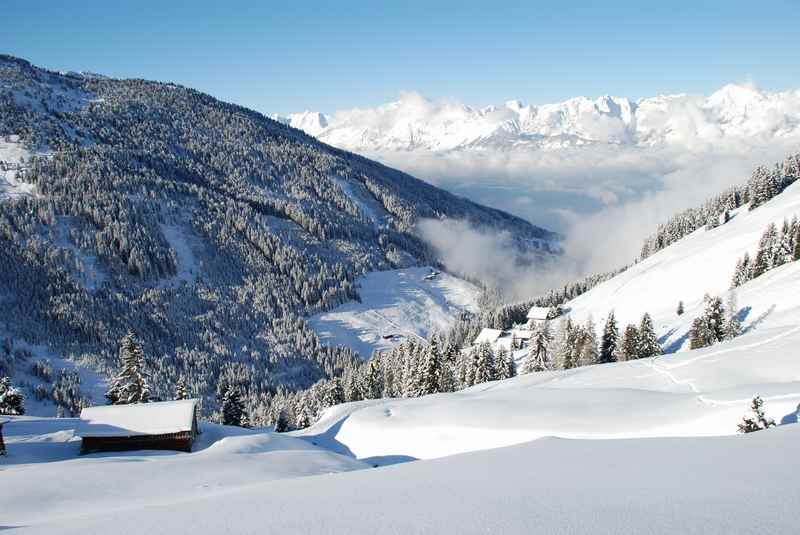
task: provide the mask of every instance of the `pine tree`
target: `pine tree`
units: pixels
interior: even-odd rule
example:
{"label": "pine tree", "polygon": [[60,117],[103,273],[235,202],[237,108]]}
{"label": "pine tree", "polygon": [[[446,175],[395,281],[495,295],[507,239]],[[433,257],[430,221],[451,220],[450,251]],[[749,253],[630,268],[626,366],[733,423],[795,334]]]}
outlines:
{"label": "pine tree", "polygon": [[754,416],[747,416],[743,417],[743,422],[739,424],[738,429],[740,433],[749,433],[762,430],[767,429],[776,425],[774,420],[766,416],[763,407],[763,401],[759,395],[753,398],[751,405],[751,410]]}
{"label": "pine tree", "polygon": [[630,323],[625,329],[620,344],[620,355],[624,361],[632,360],[638,358],[639,333],[637,327]]}
{"label": "pine tree", "polygon": [[496,378],[500,380],[510,378],[516,376],[516,371],[512,353],[505,348],[500,348],[495,356]]}
{"label": "pine tree", "polygon": [[651,317],[648,313],[644,313],[638,331],[638,335],[637,354],[638,358],[645,358],[660,355],[662,351],[657,339]]}
{"label": "pine tree", "polygon": [[521,373],[526,374],[538,372],[547,370],[551,368],[551,359],[549,354],[549,350],[552,339],[548,321],[545,321],[537,326],[529,352],[522,364]]}
{"label": "pine tree", "polygon": [[724,339],[725,327],[725,314],[723,309],[722,300],[718,297],[712,297],[706,294],[705,299],[706,305],[704,313],[704,318],[708,329],[711,335],[710,343],[713,344]]}
{"label": "pine tree", "polygon": [[378,399],[382,397],[382,391],[381,387],[382,381],[379,365],[374,358],[369,361],[364,375],[361,389],[364,399]]}
{"label": "pine tree", "polygon": [[795,226],[793,242],[792,248],[793,250],[792,257],[793,261],[800,261],[800,223],[796,222]]}
{"label": "pine tree", "polygon": [[447,342],[442,353],[442,367],[439,388],[439,392],[453,392],[456,387],[456,381],[455,374],[459,353],[457,348],[452,343]]}
{"label": "pine tree", "polygon": [[244,406],[240,396],[238,388],[232,385],[228,385],[225,390],[222,401],[222,423],[225,425],[236,426],[240,426],[245,412]]}
{"label": "pine tree", "polygon": [[599,359],[599,363],[608,363],[616,361],[618,339],[619,337],[619,332],[613,310],[611,311],[608,316],[604,329],[601,341],[601,345]]}
{"label": "pine tree", "polygon": [[282,433],[289,430],[288,418],[285,409],[281,408],[278,413],[274,426],[274,431],[278,433]]}
{"label": "pine tree", "polygon": [[11,381],[9,377],[0,377],[0,415],[24,415],[25,411],[24,402],[24,397],[20,390],[11,385]]}
{"label": "pine tree", "polygon": [[121,404],[144,403],[149,402],[150,390],[144,373],[145,358],[138,340],[133,331],[129,331],[121,341],[120,356],[122,367],[106,394],[107,398],[111,404]]}
{"label": "pine tree", "polygon": [[599,347],[596,329],[593,319],[590,316],[581,330],[577,360],[579,366],[584,366],[597,364],[599,360]]}
{"label": "pine tree", "polygon": [[690,349],[697,349],[711,345],[713,342],[713,335],[711,330],[705,320],[705,316],[704,315],[694,319],[690,331]]}
{"label": "pine tree", "polygon": [[774,223],[771,223],[762,235],[755,258],[753,262],[752,273],[752,279],[756,278],[763,274],[772,268],[773,250],[775,246],[776,234],[776,227]]}
{"label": "pine tree", "polygon": [[357,370],[351,369],[345,373],[344,389],[345,401],[360,401],[364,399],[363,393],[360,382],[357,375]]}
{"label": "pine tree", "polygon": [[419,395],[426,395],[439,392],[439,389],[442,377],[442,357],[440,353],[437,338],[436,336],[432,336],[425,352],[425,360],[422,377],[420,379],[420,386]]}
{"label": "pine tree", "polygon": [[676,312],[678,316],[680,316],[684,314],[684,305],[683,301],[679,301],[677,310]]}
{"label": "pine tree", "polygon": [[345,402],[345,397],[344,390],[341,379],[337,377],[333,377],[326,385],[323,392],[322,405],[326,408],[341,404]]}
{"label": "pine tree", "polygon": [[495,374],[494,357],[490,345],[485,342],[478,346],[477,351],[475,352],[473,368],[474,370],[473,384],[479,384],[485,382],[490,381],[495,379]]}
{"label": "pine tree", "polygon": [[182,375],[178,381],[177,386],[176,384],[175,400],[184,400],[190,397],[188,389],[186,383],[185,379]]}

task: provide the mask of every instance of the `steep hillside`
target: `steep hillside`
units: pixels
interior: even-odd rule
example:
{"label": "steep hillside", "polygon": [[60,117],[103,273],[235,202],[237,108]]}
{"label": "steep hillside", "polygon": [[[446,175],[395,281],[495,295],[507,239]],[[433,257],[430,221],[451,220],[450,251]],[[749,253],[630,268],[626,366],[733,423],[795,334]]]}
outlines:
{"label": "steep hillside", "polygon": [[[780,194],[751,212],[746,205],[730,213],[731,221],[712,229],[701,228],[631,267],[614,278],[599,285],[568,303],[570,317],[581,323],[591,316],[601,324],[612,309],[620,324],[637,323],[646,311],[652,316],[663,347],[670,352],[688,348],[688,332],[692,321],[703,309],[703,299],[705,294],[727,298],[737,261],[746,253],[755,255],[761,237],[770,222],[780,227],[783,221],[800,215],[800,182],[795,182]],[[774,313],[785,306],[794,306],[794,302],[781,294],[792,280],[771,280],[779,275],[771,272],[764,275],[772,282],[762,281],[753,286],[749,285],[734,290],[743,321],[750,322]],[[757,294],[760,290],[774,293],[773,300],[760,301]],[[680,318],[676,312],[680,301],[684,302],[685,312]]]}
{"label": "steep hillside", "polygon": [[[415,233],[416,222],[426,218],[467,220],[474,226],[509,232],[520,249],[547,256],[547,242],[557,236],[507,214],[471,203],[402,173],[331,147],[259,114],[177,85],[135,80],[113,80],[94,75],[59,74],[39,69],[20,59],[2,55],[0,65],[0,144],[4,183],[0,184],[0,337],[5,337],[0,371],[28,371],[35,362],[25,347],[38,345],[108,375],[116,366],[117,341],[131,327],[143,338],[155,395],[171,397],[177,378],[185,376],[194,394],[207,397],[206,411],[214,407],[217,390],[230,382],[244,390],[254,417],[261,418],[276,387],[298,388],[335,372],[355,357],[349,349],[324,347],[302,318],[357,297],[356,278],[371,271],[426,264],[437,260]],[[83,401],[73,398],[65,408],[75,410]],[[42,396],[49,397],[50,383],[44,380]]]}

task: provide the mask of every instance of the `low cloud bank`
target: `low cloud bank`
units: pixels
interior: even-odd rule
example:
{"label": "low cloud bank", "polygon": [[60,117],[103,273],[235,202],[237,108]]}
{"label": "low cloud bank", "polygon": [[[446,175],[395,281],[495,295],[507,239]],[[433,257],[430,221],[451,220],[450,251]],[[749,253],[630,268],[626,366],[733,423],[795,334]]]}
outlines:
{"label": "low cloud bank", "polygon": [[728,187],[746,181],[757,165],[771,165],[800,150],[800,141],[782,140],[759,146],[731,146],[695,151],[666,147],[647,148],[598,146],[566,149],[558,151],[506,151],[501,154],[458,152],[444,154],[416,153],[412,159],[406,154],[402,165],[393,161],[394,154],[382,154],[381,159],[473,200],[516,214],[540,226],[558,231],[565,235],[563,258],[534,268],[531,259],[515,254],[508,235],[494,235],[460,222],[425,221],[420,224],[420,234],[436,248],[445,264],[452,270],[470,275],[498,287],[509,297],[522,299],[534,296],[551,288],[593,273],[608,271],[633,262],[639,253],[644,239],[676,212],[697,205]]}

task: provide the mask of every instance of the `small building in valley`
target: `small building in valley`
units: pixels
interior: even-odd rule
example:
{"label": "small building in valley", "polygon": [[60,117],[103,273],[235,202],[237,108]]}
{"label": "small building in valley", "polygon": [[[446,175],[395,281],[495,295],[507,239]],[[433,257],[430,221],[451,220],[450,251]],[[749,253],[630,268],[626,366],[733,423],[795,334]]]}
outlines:
{"label": "small building in valley", "polygon": [[550,309],[546,307],[532,306],[527,315],[528,323],[528,328],[533,328],[547,321]]}
{"label": "small building in valley", "polygon": [[4,424],[8,423],[9,421],[10,420],[0,417],[0,455],[5,455],[6,451],[4,442],[3,437],[3,428]]}
{"label": "small building in valley", "polygon": [[122,405],[115,405],[88,407],[82,410],[75,434],[82,438],[81,453],[154,449],[183,451],[190,452],[194,441],[199,431],[197,419],[197,399],[182,400]]}

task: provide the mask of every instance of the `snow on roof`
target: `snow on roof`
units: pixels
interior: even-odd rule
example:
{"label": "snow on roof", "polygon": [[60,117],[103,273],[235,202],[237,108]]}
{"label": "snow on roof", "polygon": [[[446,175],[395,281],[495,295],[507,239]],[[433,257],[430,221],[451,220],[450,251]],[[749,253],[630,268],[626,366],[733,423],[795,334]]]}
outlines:
{"label": "snow on roof", "polygon": [[504,331],[496,329],[483,328],[479,334],[474,341],[473,344],[477,345],[486,342],[491,344],[495,341],[502,335]]}
{"label": "snow on roof", "polygon": [[120,405],[96,406],[82,409],[75,435],[82,437],[110,437],[169,434],[191,430],[198,400],[194,399],[173,401]]}
{"label": "snow on roof", "polygon": [[512,336],[519,339],[530,339],[533,335],[533,331],[529,329],[512,329]]}
{"label": "snow on roof", "polygon": [[548,319],[546,318],[550,308],[544,307],[532,306],[527,315],[527,319],[542,320]]}

